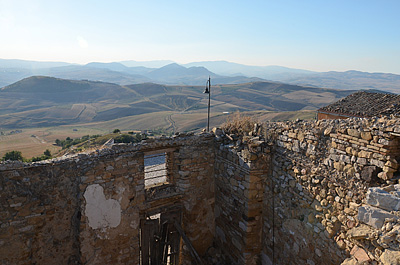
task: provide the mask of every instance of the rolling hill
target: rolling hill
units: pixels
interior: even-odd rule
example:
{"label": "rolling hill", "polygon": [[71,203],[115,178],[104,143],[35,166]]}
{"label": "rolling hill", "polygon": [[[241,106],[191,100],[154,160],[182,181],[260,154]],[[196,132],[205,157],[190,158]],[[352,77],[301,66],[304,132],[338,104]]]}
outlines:
{"label": "rolling hill", "polygon": [[[69,80],[51,77],[39,76],[32,76],[0,89],[0,120],[1,128],[17,128],[47,126],[111,121],[125,117],[132,117],[160,113],[178,114],[182,115],[189,114],[204,113],[207,107],[208,97],[203,94],[204,86],[163,85],[151,83],[124,85],[102,82]],[[239,84],[212,85],[212,113],[232,112],[237,110],[244,111],[285,111],[314,110],[346,96],[355,91],[316,88],[270,82],[250,82]]]}
{"label": "rolling hill", "polygon": [[332,72],[318,73],[314,73],[312,74],[294,77],[289,77],[281,78],[281,81],[294,84],[303,85],[310,85],[318,87],[326,87],[344,89],[376,89],[396,93],[400,93],[400,75],[385,73],[370,73],[358,71],[352,71],[340,72],[330,71]]}
{"label": "rolling hill", "polygon": [[10,60],[0,59],[0,88],[9,85],[29,76],[42,75],[66,79],[100,81],[125,85],[145,83],[155,83],[173,85],[205,85],[205,80],[211,75],[214,84],[237,84],[271,80],[275,82],[305,86],[323,87],[328,88],[357,90],[364,89],[373,89],[387,91],[400,94],[400,75],[385,73],[372,73],[357,71],[335,72],[318,72],[279,66],[253,66],[223,61],[210,61],[196,62],[180,65],[170,61],[152,61],[146,62],[126,61],[105,63],[95,62],[82,65],[59,62],[41,62],[18,60]]}

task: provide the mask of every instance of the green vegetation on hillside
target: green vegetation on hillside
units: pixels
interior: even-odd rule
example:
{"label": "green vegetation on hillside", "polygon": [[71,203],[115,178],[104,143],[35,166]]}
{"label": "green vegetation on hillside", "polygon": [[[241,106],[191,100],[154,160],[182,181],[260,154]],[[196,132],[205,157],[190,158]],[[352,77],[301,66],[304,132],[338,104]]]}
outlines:
{"label": "green vegetation on hillside", "polygon": [[16,161],[23,161],[22,153],[19,151],[14,151],[16,150],[8,152],[2,157],[3,161],[9,161],[7,160]]}
{"label": "green vegetation on hillside", "polygon": [[14,150],[6,153],[3,157],[2,160],[5,161],[16,161],[31,162],[35,162],[49,159],[52,157],[51,152],[47,149],[46,149],[43,154],[43,155],[35,157],[33,157],[30,159],[26,159],[22,156],[22,152]]}
{"label": "green vegetation on hillside", "polygon": [[46,149],[43,154],[43,155],[36,157],[32,157],[30,161],[33,162],[34,162],[50,159],[52,156],[50,150]]}

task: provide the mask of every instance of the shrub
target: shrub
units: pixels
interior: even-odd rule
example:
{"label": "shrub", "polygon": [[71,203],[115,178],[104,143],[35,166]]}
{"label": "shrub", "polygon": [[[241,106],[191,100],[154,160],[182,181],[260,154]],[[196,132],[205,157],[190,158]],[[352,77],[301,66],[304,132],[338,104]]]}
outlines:
{"label": "shrub", "polygon": [[222,125],[222,129],[227,133],[234,134],[246,135],[254,129],[254,124],[256,124],[257,120],[252,117],[248,116],[241,115],[238,111],[232,115],[228,116],[227,121]]}
{"label": "shrub", "polygon": [[31,161],[34,162],[50,159],[51,158],[51,154],[50,150],[46,149],[46,151],[44,151],[44,154],[42,156],[34,157],[31,158]]}
{"label": "shrub", "polygon": [[22,153],[19,151],[9,151],[11,152],[7,152],[3,157],[4,162],[5,161],[9,160],[16,161],[23,161]]}

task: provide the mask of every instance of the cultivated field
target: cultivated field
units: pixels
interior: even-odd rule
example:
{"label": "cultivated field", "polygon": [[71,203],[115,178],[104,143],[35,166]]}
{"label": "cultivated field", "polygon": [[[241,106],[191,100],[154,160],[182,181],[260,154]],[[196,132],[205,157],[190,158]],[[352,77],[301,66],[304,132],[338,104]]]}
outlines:
{"label": "cultivated field", "polygon": [[[176,112],[170,111],[149,113],[138,115],[125,117],[109,121],[51,127],[37,128],[29,128],[19,129],[23,132],[10,135],[11,130],[1,130],[5,135],[0,135],[0,158],[7,152],[14,150],[21,151],[24,158],[29,158],[42,155],[45,150],[49,149],[52,154],[56,154],[61,148],[54,145],[56,139],[63,140],[68,137],[73,138],[78,138],[86,135],[105,134],[110,133],[115,129],[126,131],[160,130],[165,133],[186,132],[193,131],[198,132],[207,127],[207,112],[202,111]],[[270,111],[248,111],[240,114],[252,116],[260,122],[264,122],[268,120],[275,121],[302,119],[311,119],[315,118],[315,111],[272,112]],[[214,112],[212,111],[210,117],[210,128],[222,125],[232,113]]]}
{"label": "cultivated field", "polygon": [[[24,158],[29,158],[42,155],[45,150],[49,149],[53,155],[55,154],[62,148],[54,145],[55,140],[58,139],[63,140],[68,137],[73,138],[78,138],[87,135],[100,134],[109,133],[106,130],[80,126],[59,126],[58,127],[36,128],[19,129],[23,132],[9,135],[0,135],[0,157],[3,157],[5,153],[14,150],[21,151]],[[3,131],[4,134],[9,134],[12,130]]]}

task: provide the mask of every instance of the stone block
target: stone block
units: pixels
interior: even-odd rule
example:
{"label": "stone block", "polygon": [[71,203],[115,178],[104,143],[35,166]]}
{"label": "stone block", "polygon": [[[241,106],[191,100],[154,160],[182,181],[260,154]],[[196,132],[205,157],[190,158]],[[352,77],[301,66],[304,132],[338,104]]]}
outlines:
{"label": "stone block", "polygon": [[383,224],[384,224],[385,218],[393,218],[398,219],[398,217],[386,211],[372,206],[366,205],[359,207],[358,212],[358,220],[363,223],[371,226],[378,229],[382,228]]}
{"label": "stone block", "polygon": [[353,257],[355,257],[358,262],[361,263],[370,261],[370,259],[368,255],[365,250],[357,246],[354,246],[350,253]]}
{"label": "stone block", "polygon": [[372,180],[377,174],[377,168],[374,166],[367,166],[363,168],[360,175],[362,179],[368,182]]}
{"label": "stone block", "polygon": [[360,224],[360,226],[356,227],[353,228],[348,231],[347,232],[347,236],[352,239],[358,240],[363,239],[367,239],[371,236],[374,231],[371,227],[363,224]]}
{"label": "stone block", "polygon": [[358,154],[359,157],[364,158],[371,158],[372,154],[372,152],[362,151],[361,150]]}
{"label": "stone block", "polygon": [[355,170],[353,166],[351,164],[347,164],[349,165],[346,165],[343,169],[344,172],[351,176],[353,176],[355,174]]}
{"label": "stone block", "polygon": [[396,172],[396,169],[390,168],[392,167],[384,166],[383,169],[384,173],[385,172],[393,173]]}
{"label": "stone block", "polygon": [[372,140],[372,137],[371,132],[361,132],[361,138],[368,141]]}
{"label": "stone block", "polygon": [[366,165],[367,164],[367,160],[364,158],[360,158],[360,156],[357,160],[357,163],[362,165]]}
{"label": "stone block", "polygon": [[371,164],[376,166],[382,168],[385,166],[385,163],[382,161],[374,159],[371,159],[370,162]]}
{"label": "stone block", "polygon": [[379,208],[389,211],[399,211],[400,209],[400,198],[385,191],[384,190],[377,187],[373,187],[375,188],[369,188],[368,192],[367,193],[366,201],[369,205],[378,207]]}
{"label": "stone block", "polygon": [[338,170],[339,171],[343,171],[343,169],[345,165],[343,162],[334,162],[334,168]]}
{"label": "stone block", "polygon": [[378,177],[384,180],[388,180],[393,178],[393,173],[391,172],[380,172],[379,174],[378,172]]}
{"label": "stone block", "polygon": [[389,249],[385,249],[385,250],[380,257],[380,262],[384,265],[399,265],[400,263],[400,251],[397,251]]}
{"label": "stone block", "polygon": [[348,135],[358,138],[360,138],[361,134],[360,132],[355,129],[347,129],[347,131]]}
{"label": "stone block", "polygon": [[387,161],[385,164],[385,166],[387,166],[394,169],[398,169],[398,166],[397,161]]}

